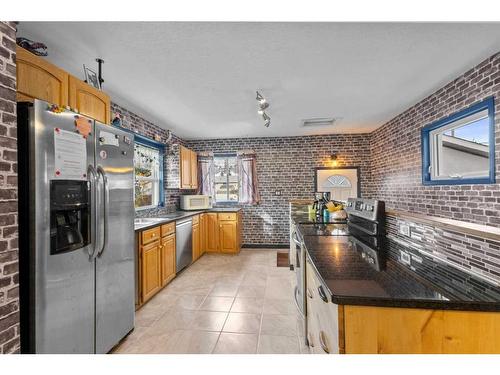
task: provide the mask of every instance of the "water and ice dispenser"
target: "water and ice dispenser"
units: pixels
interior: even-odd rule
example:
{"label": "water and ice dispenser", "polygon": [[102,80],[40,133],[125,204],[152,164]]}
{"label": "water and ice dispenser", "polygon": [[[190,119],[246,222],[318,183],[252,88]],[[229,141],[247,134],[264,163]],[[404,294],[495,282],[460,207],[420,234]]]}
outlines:
{"label": "water and ice dispenser", "polygon": [[73,251],[87,246],[91,240],[91,210],[89,185],[87,181],[59,180],[52,180],[50,183],[50,220],[51,254]]}

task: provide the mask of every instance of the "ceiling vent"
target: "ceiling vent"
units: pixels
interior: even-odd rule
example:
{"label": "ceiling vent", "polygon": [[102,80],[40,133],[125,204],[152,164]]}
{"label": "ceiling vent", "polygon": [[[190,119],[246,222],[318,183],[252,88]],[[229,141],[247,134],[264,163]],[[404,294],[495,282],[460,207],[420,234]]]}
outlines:
{"label": "ceiling vent", "polygon": [[330,117],[332,118],[311,118],[302,120],[302,126],[305,127],[314,127],[331,126],[339,120],[341,118],[336,118]]}

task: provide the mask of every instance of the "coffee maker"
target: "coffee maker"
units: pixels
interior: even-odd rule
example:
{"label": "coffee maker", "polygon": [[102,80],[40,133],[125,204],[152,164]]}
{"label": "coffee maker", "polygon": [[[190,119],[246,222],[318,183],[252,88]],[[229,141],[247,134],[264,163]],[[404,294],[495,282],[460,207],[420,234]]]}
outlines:
{"label": "coffee maker", "polygon": [[315,194],[315,198],[313,206],[313,209],[315,209],[315,212],[316,222],[322,222],[323,220],[323,211],[326,207],[326,205],[330,200],[330,192],[316,192]]}
{"label": "coffee maker", "polygon": [[91,213],[90,206],[90,191],[87,181],[59,180],[50,180],[50,240],[51,242],[50,253],[55,254],[77,250],[86,246],[90,243],[90,230],[91,222],[90,217]]}

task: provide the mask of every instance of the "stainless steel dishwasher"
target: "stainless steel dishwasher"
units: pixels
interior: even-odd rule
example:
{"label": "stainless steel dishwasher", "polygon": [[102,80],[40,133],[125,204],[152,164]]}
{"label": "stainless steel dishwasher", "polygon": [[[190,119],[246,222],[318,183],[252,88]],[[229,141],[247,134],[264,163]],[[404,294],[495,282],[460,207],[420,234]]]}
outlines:
{"label": "stainless steel dishwasher", "polygon": [[177,273],[187,266],[192,262],[192,218],[176,221],[176,271]]}

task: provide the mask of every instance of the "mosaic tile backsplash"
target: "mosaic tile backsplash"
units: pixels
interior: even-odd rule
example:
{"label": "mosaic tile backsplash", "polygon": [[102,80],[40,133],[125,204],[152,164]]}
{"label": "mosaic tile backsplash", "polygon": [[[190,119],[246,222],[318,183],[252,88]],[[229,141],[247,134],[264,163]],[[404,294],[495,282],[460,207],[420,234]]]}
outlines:
{"label": "mosaic tile backsplash", "polygon": [[[425,255],[440,259],[457,268],[463,271],[480,277],[489,282],[494,283],[500,286],[500,242],[499,242],[441,228],[427,224],[419,223],[409,219],[396,217],[388,215],[386,219],[387,236],[397,241],[406,247],[419,252]],[[410,232],[410,236],[402,235],[399,230],[402,225],[409,225]]]}

